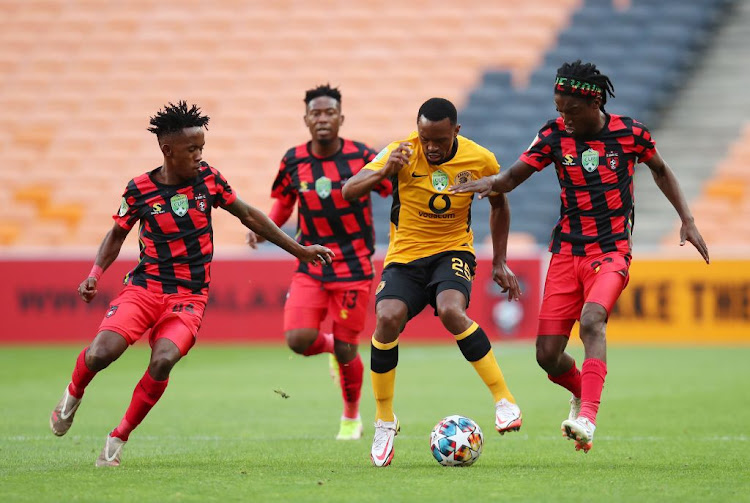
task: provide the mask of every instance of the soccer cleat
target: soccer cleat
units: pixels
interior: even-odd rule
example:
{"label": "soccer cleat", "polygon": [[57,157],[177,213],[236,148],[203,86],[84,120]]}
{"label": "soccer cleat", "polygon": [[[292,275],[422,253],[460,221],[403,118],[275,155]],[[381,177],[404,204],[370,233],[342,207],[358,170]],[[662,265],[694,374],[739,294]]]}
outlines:
{"label": "soccer cleat", "polygon": [[353,419],[341,417],[340,429],[336,438],[338,440],[357,440],[362,437],[363,429],[361,418]]}
{"label": "soccer cleat", "polygon": [[510,402],[506,399],[501,399],[496,405],[495,428],[502,435],[506,432],[520,430],[522,423],[522,415],[519,407],[515,404]]}
{"label": "soccer cleat", "polygon": [[114,467],[120,466],[121,460],[121,451],[126,442],[117,437],[113,437],[108,433],[104,448],[98,457],[95,463],[97,467],[109,466]]}
{"label": "soccer cleat", "polygon": [[329,355],[329,372],[330,376],[334,383],[338,383],[339,377],[340,377],[339,370],[339,364],[335,354],[331,353]]}
{"label": "soccer cleat", "polygon": [[569,419],[562,422],[561,428],[563,436],[576,441],[576,450],[582,450],[586,453],[592,448],[594,432],[596,427],[587,417],[579,417],[573,420]]}
{"label": "soccer cleat", "polygon": [[82,400],[70,394],[66,385],[63,396],[51,413],[50,422],[50,426],[53,433],[57,436],[61,436],[65,435],[72,425],[75,414]]}
{"label": "soccer cleat", "polygon": [[394,439],[400,430],[400,425],[397,418],[394,415],[394,421],[390,422],[386,422],[378,419],[375,425],[375,431],[371,451],[371,460],[374,466],[379,467],[387,466],[391,463],[394,453]]}
{"label": "soccer cleat", "polygon": [[580,413],[581,407],[581,398],[578,398],[573,395],[570,399],[570,410],[568,420],[575,420]]}

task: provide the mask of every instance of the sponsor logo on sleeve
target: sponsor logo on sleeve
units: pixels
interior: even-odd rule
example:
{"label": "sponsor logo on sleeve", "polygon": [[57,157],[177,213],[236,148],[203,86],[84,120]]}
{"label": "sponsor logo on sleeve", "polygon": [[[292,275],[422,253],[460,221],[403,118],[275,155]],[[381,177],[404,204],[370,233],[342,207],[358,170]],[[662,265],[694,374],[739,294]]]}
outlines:
{"label": "sponsor logo on sleeve", "polygon": [[118,217],[122,217],[126,215],[129,209],[129,206],[125,198],[126,197],[122,197],[120,207],[118,211]]}

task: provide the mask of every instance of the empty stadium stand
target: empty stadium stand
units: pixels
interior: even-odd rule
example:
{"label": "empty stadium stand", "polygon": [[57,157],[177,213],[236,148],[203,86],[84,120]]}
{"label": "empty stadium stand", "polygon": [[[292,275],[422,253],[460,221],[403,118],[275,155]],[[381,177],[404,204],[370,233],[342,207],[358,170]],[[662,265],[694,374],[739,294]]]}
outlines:
{"label": "empty stadium stand", "polygon": [[[8,169],[0,195],[8,202],[0,220],[1,249],[55,248],[94,248],[107,229],[127,179],[159,165],[161,160],[154,136],[147,132],[148,118],[166,102],[182,99],[200,104],[211,117],[205,159],[222,171],[243,198],[264,210],[270,208],[270,185],[285,149],[309,137],[302,122],[304,89],[326,82],[342,87],[345,123],[341,133],[379,148],[410,133],[418,106],[430,96],[444,96],[458,104],[462,133],[494,150],[503,166],[510,166],[545,121],[555,115],[551,90],[555,70],[565,59],[591,59],[613,78],[617,95],[608,110],[634,116],[655,128],[732,0],[548,0],[528,2],[466,0],[459,5],[421,0],[402,4],[380,0],[325,0],[313,3],[299,1],[181,0],[177,10],[171,1],[19,0],[3,2],[4,29],[0,32],[0,104],[2,108],[0,150]],[[558,214],[558,188],[553,172],[538,173],[512,195],[514,243],[545,242]],[[231,216],[219,213],[215,220],[216,242],[242,247],[245,233]],[[374,198],[379,243],[387,240],[388,202]],[[475,206],[476,238],[486,241],[488,204],[481,202]]]}

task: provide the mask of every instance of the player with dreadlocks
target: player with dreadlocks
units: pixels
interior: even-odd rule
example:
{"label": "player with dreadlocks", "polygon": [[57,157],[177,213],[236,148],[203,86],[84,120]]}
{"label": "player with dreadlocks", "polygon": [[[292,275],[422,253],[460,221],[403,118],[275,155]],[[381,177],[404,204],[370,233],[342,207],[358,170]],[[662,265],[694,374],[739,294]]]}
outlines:
{"label": "player with dreadlocks", "polygon": [[240,200],[221,174],[201,159],[205,143],[204,131],[210,119],[196,106],[181,101],[176,105],[170,103],[151,118],[149,131],[156,135],[164,159],[161,166],[129,181],[113,219],[115,223],[101,243],[91,271],[77,289],[83,302],[89,302],[97,295],[97,283],[104,271],[115,261],[130,230],[139,222],[140,261],[124,280],[125,287],[111,303],[92,343],[81,351],[76,361],[71,380],[51,415],[50,426],[55,435],[62,436],[69,430],[86,388],[95,375],[121,356],[124,351],[150,330],[151,357],[147,370],[136,386],[129,406],[121,422],[107,436],[104,448],[96,461],[96,466],[120,466],[122,448],[132,431],[138,426],[165,391],[171,369],[194,345],[206,305],[213,251],[212,208],[221,207],[235,216],[244,225],[306,263],[330,262],[333,252],[320,245],[303,246],[291,239],[260,211]]}
{"label": "player with dreadlocks", "polygon": [[[370,193],[348,202],[341,195],[342,185],[378,154],[365,144],[338,137],[339,129],[345,120],[341,110],[341,94],[338,88],[321,85],[306,91],[304,123],[309,129],[311,140],[289,149],[282,160],[270,194],[275,201],[269,216],[279,227],[289,220],[296,205],[298,212],[297,238],[300,243],[320,242],[334,250],[337,256],[330,265],[311,266],[300,262],[292,280],[285,306],[284,331],[288,346],[295,353],[306,356],[328,353],[333,375],[339,377],[343,402],[343,409],[337,440],[355,440],[361,438],[362,428],[359,406],[363,376],[363,365],[358,352],[359,334],[364,327],[374,271],[371,259],[374,247]],[[371,189],[384,197],[391,193],[391,181],[386,180]],[[252,230],[248,236],[248,242],[253,248],[259,240]],[[330,331],[320,328],[327,317],[332,323]]]}
{"label": "player with dreadlocks", "polygon": [[[659,153],[648,129],[635,119],[608,113],[604,109],[608,96],[614,96],[612,82],[592,64],[577,61],[560,66],[554,85],[554,100],[560,117],[550,121],[541,129],[531,145],[509,169],[499,174],[451,187],[453,193],[476,192],[480,198],[496,193],[510,192],[534,173],[554,162],[561,190],[561,215],[554,229],[549,250],[552,254],[546,279],[536,342],[536,359],[549,379],[572,393],[569,417],[561,425],[563,435],[576,441],[576,450],[591,450],[601,394],[607,370],[605,333],[609,313],[627,283],[631,254],[631,235],[634,217],[633,174],[637,163],[644,163],[649,167],[657,185],[676,210],[681,220],[680,245],[690,242],[708,264],[709,255],[674,173]],[[580,372],[572,355],[565,352],[571,330],[576,320],[580,321],[580,336],[586,354]]]}

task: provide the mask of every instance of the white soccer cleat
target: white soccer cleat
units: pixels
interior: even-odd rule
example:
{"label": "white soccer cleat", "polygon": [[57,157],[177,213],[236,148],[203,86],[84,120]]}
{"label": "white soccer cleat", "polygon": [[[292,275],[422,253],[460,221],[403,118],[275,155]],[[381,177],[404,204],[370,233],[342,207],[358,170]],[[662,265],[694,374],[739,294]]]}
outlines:
{"label": "white soccer cleat", "polygon": [[375,425],[375,431],[371,451],[371,460],[374,466],[379,467],[387,466],[391,463],[394,453],[394,439],[400,429],[400,425],[397,418],[394,415],[394,421],[390,422],[386,422],[378,419]]}
{"label": "white soccer cleat", "polygon": [[570,410],[568,420],[575,420],[580,413],[581,407],[581,398],[578,398],[573,395],[570,399]]}
{"label": "white soccer cleat", "polygon": [[67,385],[61,399],[52,411],[50,419],[50,426],[53,433],[57,436],[61,436],[65,435],[72,425],[75,414],[82,400],[77,398],[69,393]]}
{"label": "white soccer cleat", "polygon": [[503,398],[496,403],[495,428],[502,436],[506,432],[520,430],[522,423],[522,415],[519,407],[515,404]]}
{"label": "white soccer cleat", "polygon": [[120,466],[121,460],[121,455],[122,447],[127,443],[117,437],[112,437],[108,433],[104,448],[94,464],[98,467],[108,466],[115,467]]}
{"label": "white soccer cleat", "polygon": [[587,418],[583,417],[579,417],[573,420],[569,419],[562,422],[561,428],[563,436],[576,441],[576,450],[583,450],[585,454],[592,448],[594,433],[596,426]]}
{"label": "white soccer cleat", "polygon": [[335,440],[357,440],[362,437],[363,427],[361,418],[353,419],[343,417],[341,418],[340,429]]}

